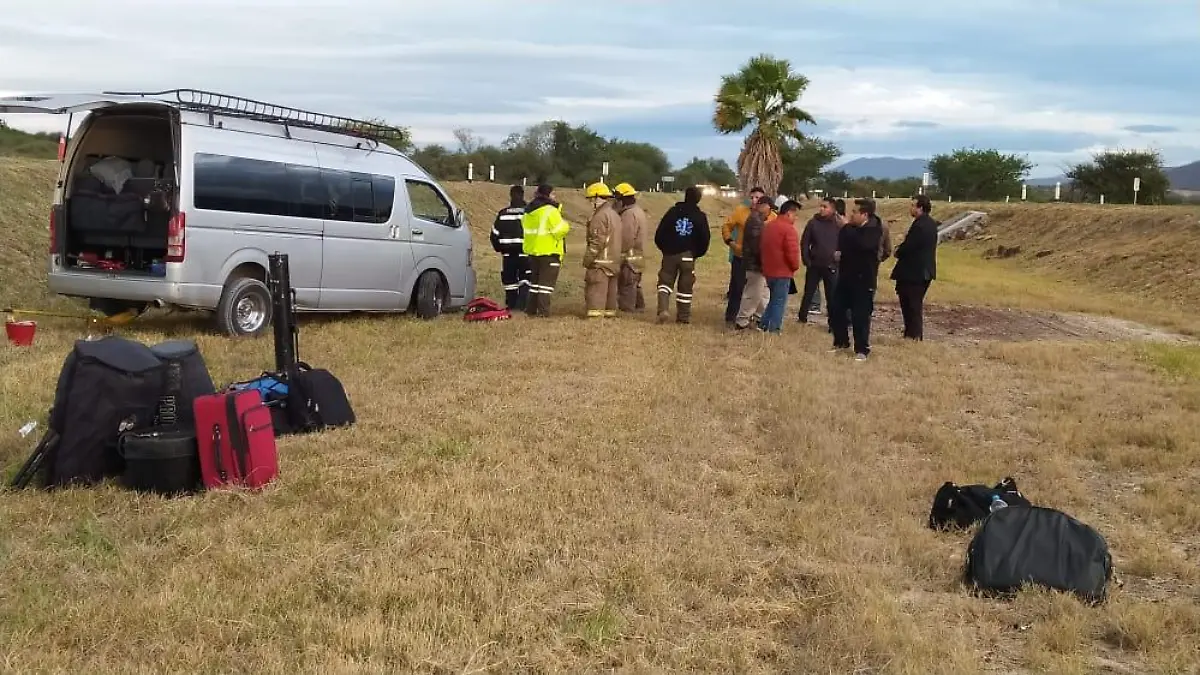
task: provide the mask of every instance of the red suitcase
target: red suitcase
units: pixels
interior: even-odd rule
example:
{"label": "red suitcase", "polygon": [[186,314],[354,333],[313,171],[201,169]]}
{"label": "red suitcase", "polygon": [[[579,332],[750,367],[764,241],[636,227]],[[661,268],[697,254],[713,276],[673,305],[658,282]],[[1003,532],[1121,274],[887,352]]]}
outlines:
{"label": "red suitcase", "polygon": [[276,442],[270,409],[264,405],[259,390],[247,390],[223,392],[195,398],[194,411],[202,481],[207,490],[231,485],[251,488],[258,488],[274,480],[278,473]]}

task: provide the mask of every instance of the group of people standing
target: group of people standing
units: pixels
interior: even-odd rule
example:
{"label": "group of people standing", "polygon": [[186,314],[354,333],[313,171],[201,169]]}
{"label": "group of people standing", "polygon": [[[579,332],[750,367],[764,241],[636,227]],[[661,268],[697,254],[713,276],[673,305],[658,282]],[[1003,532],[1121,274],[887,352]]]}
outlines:
{"label": "group of people standing", "polygon": [[[807,324],[820,289],[824,290],[834,351],[853,349],[857,360],[866,360],[871,352],[870,333],[880,263],[894,255],[897,261],[892,273],[904,321],[905,338],[923,340],[923,300],[936,274],[937,221],[932,218],[930,198],[920,194],[911,201],[912,224],[903,242],[893,251],[888,227],[877,214],[874,199],[855,199],[849,215],[844,200],[826,197],[798,235],[797,220],[803,207],[796,200],[771,200],[760,187],[725,221],[720,234],[729,251],[730,271],[725,321],[738,331],[781,332],[789,294],[798,294],[794,276],[804,268],[804,281],[798,321]],[[623,312],[640,312],[645,308],[641,285],[648,218],[637,202],[638,191],[626,182],[611,189],[599,182],[584,189],[594,211],[587,225],[586,248],[583,258],[587,318],[612,318]],[[548,316],[570,226],[564,219],[552,185],[538,185],[533,200],[526,205],[522,186],[510,189],[510,205],[497,214],[491,237],[493,248],[503,256],[501,275],[509,310],[524,310],[532,316]],[[653,241],[664,256],[656,286],[658,322],[670,321],[670,300],[675,296],[677,323],[690,323],[696,261],[708,253],[711,238],[707,216],[700,208],[701,190],[693,186],[659,221]]]}

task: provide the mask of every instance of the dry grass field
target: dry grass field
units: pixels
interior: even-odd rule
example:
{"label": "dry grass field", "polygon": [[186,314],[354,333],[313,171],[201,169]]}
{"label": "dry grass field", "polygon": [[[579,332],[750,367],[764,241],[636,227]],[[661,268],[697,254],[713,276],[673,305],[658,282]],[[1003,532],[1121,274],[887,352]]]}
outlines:
{"label": "dry grass field", "polygon": [[[583,322],[579,257],[570,253],[551,319],[470,325],[454,314],[429,323],[396,316],[304,320],[300,348],[306,360],[329,368],[346,383],[361,422],[353,429],[280,441],[282,479],[260,494],[218,493],[170,501],[109,488],[0,494],[0,668],[7,672],[504,673],[516,672],[971,673],[1195,673],[1200,667],[1200,469],[1200,349],[1125,319],[1195,334],[1198,292],[1177,276],[1150,274],[1119,284],[1126,261],[1098,272],[1087,266],[1109,255],[1162,256],[1169,267],[1194,258],[1195,232],[1155,231],[1149,221],[1194,217],[1193,211],[1148,208],[1111,217],[1135,218],[1153,252],[1116,233],[1120,224],[1086,208],[986,206],[1014,214],[994,218],[990,234],[1035,254],[1056,235],[1055,257],[983,260],[984,242],[945,245],[931,298],[930,339],[914,346],[898,339],[893,292],[881,283],[874,356],[864,365],[830,353],[824,330],[788,323],[782,336],[732,335],[720,325],[725,262],[719,250],[702,261],[693,326],[656,326],[648,315],[595,323]],[[924,527],[932,495],[942,481],[992,482],[1012,474],[1032,501],[1071,512],[1107,536],[1122,581],[1107,604],[1093,609],[1058,594],[1030,591],[1009,602],[974,598],[958,582],[968,535],[933,533]],[[42,259],[50,164],[0,160],[0,303],[47,307]],[[34,348],[0,347],[0,466],[12,471],[32,447],[15,432],[28,419],[43,420],[60,363],[83,325],[43,319]],[[232,341],[213,335],[202,321],[150,316],[123,330],[139,340],[196,335],[216,381],[254,376],[271,364],[270,341]],[[498,266],[483,237],[505,193],[499,186],[455,185],[450,189],[473,218],[484,293],[499,298]],[[1037,229],[1052,211],[1074,219],[1072,231]],[[899,202],[884,206],[900,236],[906,222]],[[671,200],[658,194],[645,200],[655,221]],[[580,224],[585,204],[570,194],[566,214]],[[1093,216],[1109,236],[1087,236]],[[583,248],[577,226],[567,251]]]}

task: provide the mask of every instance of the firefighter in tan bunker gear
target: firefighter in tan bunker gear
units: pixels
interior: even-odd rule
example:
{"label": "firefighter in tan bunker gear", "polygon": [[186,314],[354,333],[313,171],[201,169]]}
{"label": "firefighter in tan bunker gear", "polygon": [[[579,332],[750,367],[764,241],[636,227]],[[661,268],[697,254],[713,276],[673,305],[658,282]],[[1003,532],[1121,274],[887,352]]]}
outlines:
{"label": "firefighter in tan bunker gear", "polygon": [[630,183],[620,183],[613,190],[619,203],[618,208],[622,223],[622,262],[619,275],[618,303],[620,311],[625,312],[644,311],[645,303],[641,285],[644,268],[644,251],[648,219],[644,210],[637,203],[638,192]]}
{"label": "firefighter in tan bunker gear", "polygon": [[603,182],[590,185],[586,188],[585,195],[591,202],[595,210],[587,226],[586,239],[586,249],[583,260],[585,270],[585,304],[588,318],[617,317],[618,301],[618,277],[621,268],[622,236],[622,222],[613,199],[613,193]]}

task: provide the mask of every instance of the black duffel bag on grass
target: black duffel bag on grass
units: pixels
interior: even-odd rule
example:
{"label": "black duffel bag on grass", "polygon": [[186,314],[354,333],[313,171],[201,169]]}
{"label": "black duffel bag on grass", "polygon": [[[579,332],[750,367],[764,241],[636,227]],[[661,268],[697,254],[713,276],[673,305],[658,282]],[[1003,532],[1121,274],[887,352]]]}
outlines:
{"label": "black duffel bag on grass", "polygon": [[935,495],[928,520],[928,526],[934,530],[967,529],[988,516],[993,498],[998,496],[1009,506],[1030,506],[1031,504],[1020,492],[1013,477],[1007,477],[993,487],[979,484],[961,486],[951,482],[944,483]]}
{"label": "black duffel bag on grass", "polygon": [[342,383],[326,369],[315,369],[302,361],[286,369],[284,376],[288,389],[284,409],[292,433],[305,433],[319,431],[329,428],[352,426],[356,421],[356,417]]}
{"label": "black duffel bag on grass", "polygon": [[1100,603],[1106,599],[1108,585],[1112,578],[1112,559],[1105,539],[1092,528],[1057,510],[1040,507],[1010,507],[1000,509],[987,517],[971,542],[967,552],[965,578],[967,583],[983,594],[1005,595],[1015,593],[1025,584],[1033,584],[1072,593],[1088,603]]}

